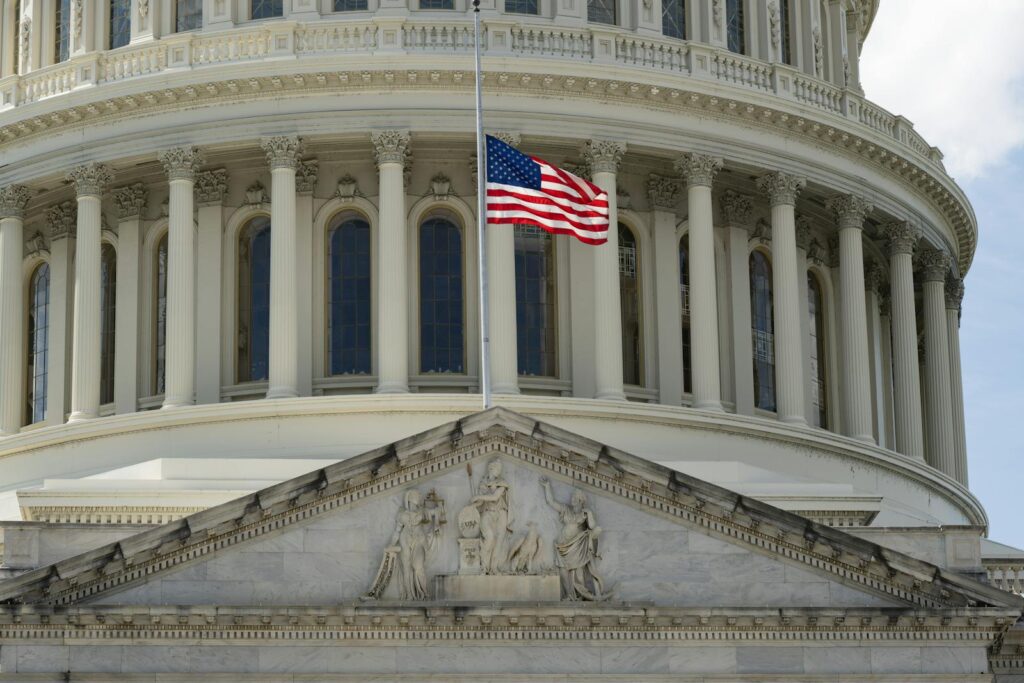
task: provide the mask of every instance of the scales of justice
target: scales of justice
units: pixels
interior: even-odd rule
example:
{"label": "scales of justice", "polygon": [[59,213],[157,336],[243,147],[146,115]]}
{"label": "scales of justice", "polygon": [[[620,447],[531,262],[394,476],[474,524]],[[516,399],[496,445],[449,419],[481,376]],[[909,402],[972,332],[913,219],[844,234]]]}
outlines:
{"label": "scales of justice", "polygon": [[[557,539],[543,539],[534,520],[521,521],[518,515],[512,485],[503,475],[501,460],[488,461],[485,473],[474,488],[471,465],[467,465],[471,494],[468,502],[457,514],[459,565],[457,574],[438,574],[433,579],[434,599],[450,601],[557,601],[561,599],[599,601],[611,597],[597,571],[599,527],[582,491],[575,490],[568,505],[555,500],[549,481],[541,476],[539,483],[548,506],[558,514],[562,529]],[[424,496],[414,489],[405,492],[403,508],[397,515],[395,533],[384,553],[379,570],[364,599],[379,599],[397,574],[399,598],[408,601],[429,601],[427,566],[430,556],[438,545],[447,521],[444,502],[433,489]]]}

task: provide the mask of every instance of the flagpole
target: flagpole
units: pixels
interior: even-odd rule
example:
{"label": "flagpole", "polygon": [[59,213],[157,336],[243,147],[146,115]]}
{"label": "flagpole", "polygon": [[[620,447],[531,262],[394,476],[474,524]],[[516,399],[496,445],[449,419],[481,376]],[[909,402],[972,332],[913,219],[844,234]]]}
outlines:
{"label": "flagpole", "polygon": [[492,407],[491,393],[488,282],[486,264],[486,199],[485,195],[486,175],[486,153],[483,126],[480,37],[480,0],[473,0],[474,24],[475,85],[477,167],[478,266],[479,280],[479,306],[481,343],[480,372],[480,383],[484,410]]}

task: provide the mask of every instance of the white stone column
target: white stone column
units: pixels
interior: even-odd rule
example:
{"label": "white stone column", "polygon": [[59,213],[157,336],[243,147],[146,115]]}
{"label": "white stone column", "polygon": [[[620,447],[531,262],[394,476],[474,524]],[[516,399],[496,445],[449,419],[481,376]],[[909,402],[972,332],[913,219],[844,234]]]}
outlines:
{"label": "white stone column", "polygon": [[860,9],[854,12],[846,12],[846,44],[847,50],[846,65],[847,87],[858,92],[863,92],[860,82],[859,61],[860,36],[866,17],[867,9]]}
{"label": "white stone column", "polygon": [[67,371],[71,345],[69,341],[69,326],[72,309],[70,294],[75,265],[73,256],[76,216],[76,204],[69,200],[47,209],[47,219],[50,229],[50,299],[49,308],[47,394],[46,424],[59,425],[64,423],[67,410]]}
{"label": "white stone column", "polygon": [[137,410],[138,387],[139,309],[142,221],[148,198],[145,185],[138,183],[114,190],[113,195],[119,214],[116,271],[115,362],[114,367],[114,407],[117,414],[133,413]]}
{"label": "white stone column", "polygon": [[319,162],[315,159],[301,161],[296,170],[296,254],[298,278],[297,288],[298,302],[297,315],[298,337],[298,395],[303,396],[312,396],[313,364],[313,290],[314,284],[313,271],[313,196],[319,176]]}
{"label": "white stone column", "polygon": [[161,0],[131,0],[131,26],[130,43],[134,44],[155,39],[160,36],[159,21],[161,6]]}
{"label": "white stone column", "polygon": [[867,322],[865,303],[864,266],[862,236],[864,219],[874,207],[862,198],[854,195],[833,197],[825,203],[836,215],[839,224],[840,300],[841,329],[843,337],[841,373],[844,433],[853,438],[874,444],[871,402]]}
{"label": "white stone column", "polygon": [[595,357],[594,374],[596,387],[595,398],[610,400],[626,400],[623,388],[623,358],[619,272],[617,198],[617,168],[626,149],[625,143],[607,140],[590,140],[585,150],[594,183],[608,194],[609,214],[608,240],[605,244],[594,247],[594,278],[593,285],[595,297],[594,323]]}
{"label": "white stone column", "polygon": [[297,261],[296,254],[296,169],[303,146],[302,138],[295,136],[277,136],[261,140],[261,147],[266,151],[272,177],[271,200],[271,244],[269,364],[268,399],[290,398],[298,395]]}
{"label": "white stone column", "polygon": [[684,383],[684,364],[682,344],[682,307],[675,208],[679,199],[680,184],[678,179],[651,174],[648,179],[648,197],[651,209],[654,246],[656,332],[657,338],[659,399],[662,404],[677,406],[681,405]]}
{"label": "white stone column", "polygon": [[98,17],[97,8],[97,3],[91,3],[84,0],[71,0],[70,35],[70,52],[72,56],[84,55],[95,49],[96,22]]}
{"label": "white stone column", "polygon": [[100,397],[101,324],[101,265],[100,261],[102,225],[101,196],[104,188],[111,178],[111,172],[103,165],[93,163],[74,168],[66,178],[75,185],[77,197],[77,236],[75,258],[71,403],[70,423],[97,417]]}
{"label": "white stone column", "polygon": [[737,414],[754,415],[754,396],[753,377],[749,261],[749,242],[753,204],[751,198],[727,189],[720,198],[720,209],[724,228],[728,236],[727,246],[730,278],[729,284],[732,338],[731,342],[734,379],[735,410]]}
{"label": "white stone column", "polygon": [[686,181],[688,202],[689,288],[693,406],[698,409],[722,411],[718,328],[718,310],[714,244],[714,230],[712,204],[712,184],[723,163],[720,158],[699,154],[686,154],[674,164]]}
{"label": "white stone column", "polygon": [[887,225],[885,229],[889,239],[890,265],[890,293],[895,435],[895,451],[913,458],[924,459],[921,384],[919,373],[918,339],[913,274],[913,250],[920,237],[919,232],[906,222],[895,222]]}
{"label": "white stone column", "polygon": [[486,247],[489,284],[489,325],[492,392],[496,394],[519,394],[518,377],[515,261],[515,227],[507,225],[488,226]]}
{"label": "white stone column", "polygon": [[946,281],[946,317],[950,367],[953,428],[954,433],[955,477],[964,486],[968,486],[968,469],[962,374],[959,336],[961,305],[964,290],[963,279],[951,277]]}
{"label": "white stone column", "polygon": [[956,477],[955,437],[953,423],[950,365],[945,302],[945,282],[951,260],[946,253],[935,249],[922,250],[920,258],[921,265],[924,316],[925,372],[927,442],[928,446],[927,457],[929,464],[951,477]]}
{"label": "white stone column", "polygon": [[196,404],[217,404],[221,399],[222,320],[221,315],[222,287],[223,202],[228,189],[228,174],[225,168],[198,172],[195,177],[194,197],[197,203],[198,244],[196,270],[197,289],[201,294],[196,301]]}
{"label": "white stone column", "polygon": [[377,250],[378,285],[377,310],[377,332],[375,339],[378,351],[378,380],[377,393],[408,393],[409,359],[408,306],[408,266],[406,254],[406,209],[405,205],[404,168],[409,151],[410,137],[408,130],[384,130],[371,133],[379,174],[379,228]]}
{"label": "white stone column", "polygon": [[[807,344],[802,359],[802,367],[804,382],[805,417],[809,425],[813,425],[815,411],[813,402],[815,377],[812,371],[811,354],[811,339],[808,280],[808,252],[813,238],[810,220],[804,216],[798,216],[796,222],[797,266],[798,276],[800,308],[800,334]],[[827,424],[820,427],[826,428]],[[818,361],[823,362],[824,358]]]}
{"label": "white stone column", "polygon": [[0,189],[0,437],[17,433],[22,425],[24,401],[25,327],[23,279],[24,238],[23,233],[24,211],[30,198],[30,192],[26,186],[12,185]]}
{"label": "white stone column", "polygon": [[760,190],[768,195],[771,207],[773,286],[773,316],[776,386],[776,402],[778,419],[783,422],[806,425],[805,410],[803,364],[804,344],[800,332],[800,309],[795,220],[795,204],[797,195],[806,183],[805,179],[775,171],[759,178],[757,183]]}
{"label": "white stone column", "polygon": [[194,210],[194,176],[204,157],[197,147],[182,147],[162,151],[158,157],[168,173],[170,187],[169,210],[167,312],[166,331],[165,396],[162,408],[172,408],[190,405],[194,402],[195,384],[195,332],[196,328],[195,303],[195,233]]}

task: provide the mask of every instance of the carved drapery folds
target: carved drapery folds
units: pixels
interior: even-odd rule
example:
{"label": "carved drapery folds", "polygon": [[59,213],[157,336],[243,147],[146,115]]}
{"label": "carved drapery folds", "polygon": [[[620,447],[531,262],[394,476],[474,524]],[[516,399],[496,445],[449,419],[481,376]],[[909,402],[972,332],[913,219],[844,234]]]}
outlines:
{"label": "carved drapery folds", "polygon": [[648,178],[647,187],[649,201],[652,208],[670,211],[673,211],[678,203],[680,191],[680,183],[678,179],[654,174],[650,174]]}
{"label": "carved drapery folds", "polygon": [[872,204],[863,198],[856,195],[839,195],[826,200],[826,207],[833,212],[836,216],[840,229],[849,228],[862,229],[865,218],[874,208]]}
{"label": "carved drapery folds", "polygon": [[50,229],[50,237],[51,241],[74,236],[77,217],[76,203],[72,201],[65,201],[47,209],[46,214],[47,219]]}
{"label": "carved drapery folds", "polygon": [[10,185],[0,189],[0,219],[7,218],[23,218],[25,209],[31,197],[31,192],[27,187],[20,185]]}
{"label": "carved drapery folds", "polygon": [[733,227],[749,228],[753,209],[753,203],[751,197],[739,193],[732,190],[726,190],[720,198],[719,205],[723,221],[726,226]]}
{"label": "carved drapery folds", "polygon": [[198,169],[204,160],[204,155],[198,147],[192,146],[187,146],[164,150],[158,153],[158,159],[164,166],[170,180],[193,180]]}
{"label": "carved drapery folds", "polygon": [[770,202],[773,206],[786,204],[794,206],[797,196],[806,184],[806,179],[795,175],[778,172],[773,172],[760,177],[756,184],[759,190],[768,196]]}
{"label": "carved drapery folds", "polygon": [[626,150],[626,143],[610,140],[600,140],[594,139],[587,142],[583,152],[592,173],[617,173],[619,164]]}
{"label": "carved drapery folds", "polygon": [[406,130],[391,129],[389,130],[375,131],[371,133],[371,141],[373,145],[377,164],[395,163],[404,165],[409,155],[410,135]]}
{"label": "carved drapery folds", "polygon": [[296,191],[300,193],[311,194],[315,189],[319,175],[319,163],[317,159],[310,159],[298,162],[296,169]]}
{"label": "carved drapery folds", "polygon": [[299,162],[299,157],[302,153],[304,148],[304,140],[298,136],[274,136],[261,139],[260,146],[266,153],[269,166],[273,170],[277,168],[286,168],[295,169]]}
{"label": "carved drapery folds", "polygon": [[123,220],[133,218],[141,217],[146,207],[148,199],[148,193],[145,185],[141,183],[137,183],[130,186],[114,189],[113,196],[118,212],[118,217]]}
{"label": "carved drapery folds", "polygon": [[66,174],[66,179],[74,184],[77,196],[100,196],[113,177],[109,168],[102,164],[90,163],[75,168]]}
{"label": "carved drapery folds", "polygon": [[916,227],[905,221],[895,221],[887,224],[883,229],[884,234],[888,237],[890,253],[891,255],[902,254],[912,254],[921,237],[921,233]]}
{"label": "carved drapery folds", "polygon": [[722,169],[723,159],[708,155],[692,153],[688,153],[683,155],[675,161],[675,168],[683,177],[688,186],[711,186],[717,173]]}
{"label": "carved drapery folds", "polygon": [[932,281],[941,281],[945,282],[950,267],[951,261],[950,256],[944,251],[929,247],[922,250],[919,256],[919,262],[923,281],[927,282]]}
{"label": "carved drapery folds", "polygon": [[228,172],[224,168],[198,172],[195,177],[195,192],[196,200],[202,204],[216,204],[223,203],[228,190]]}

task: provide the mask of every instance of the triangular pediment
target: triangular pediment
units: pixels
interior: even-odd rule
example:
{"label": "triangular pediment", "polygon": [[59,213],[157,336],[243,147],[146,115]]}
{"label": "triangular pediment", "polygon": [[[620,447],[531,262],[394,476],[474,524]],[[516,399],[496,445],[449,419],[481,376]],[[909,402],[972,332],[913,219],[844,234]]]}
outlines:
{"label": "triangular pediment", "polygon": [[0,601],[48,609],[90,604],[153,605],[276,605],[474,603],[489,601],[556,602],[570,598],[615,604],[726,607],[911,607],[915,608],[1018,607],[1016,598],[988,586],[511,411],[499,407],[448,424],[0,584]]}

